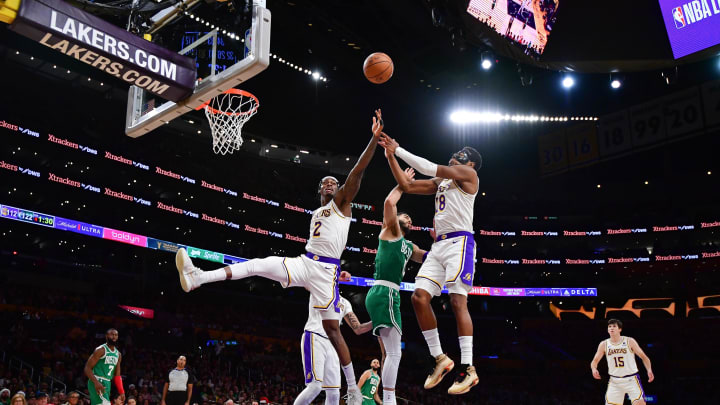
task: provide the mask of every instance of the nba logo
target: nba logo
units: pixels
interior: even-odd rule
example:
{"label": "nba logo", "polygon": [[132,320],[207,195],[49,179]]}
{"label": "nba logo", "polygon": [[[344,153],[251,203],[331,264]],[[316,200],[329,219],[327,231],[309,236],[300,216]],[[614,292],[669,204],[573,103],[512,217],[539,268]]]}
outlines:
{"label": "nba logo", "polygon": [[672,10],[673,17],[677,30],[686,26],[686,22],[681,7],[677,7]]}

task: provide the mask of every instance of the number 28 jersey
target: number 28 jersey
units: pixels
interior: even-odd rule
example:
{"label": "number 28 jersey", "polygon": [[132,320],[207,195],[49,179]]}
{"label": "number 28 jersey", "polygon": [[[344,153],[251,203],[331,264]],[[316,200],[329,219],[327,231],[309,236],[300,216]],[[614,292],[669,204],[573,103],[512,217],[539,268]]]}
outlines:
{"label": "number 28 jersey", "polygon": [[444,179],[438,186],[435,199],[435,207],[434,226],[437,237],[451,232],[464,231],[473,232],[473,215],[474,203],[477,192],[474,194],[469,194],[463,191],[453,179]]}
{"label": "number 28 jersey", "polygon": [[346,245],[351,221],[351,217],[343,216],[333,199],[329,203],[317,209],[313,212],[310,224],[310,233],[306,247],[306,251],[313,254],[338,259],[340,259]]}
{"label": "number 28 jersey", "polygon": [[606,341],[606,357],[608,364],[609,375],[616,377],[624,377],[638,373],[638,370],[634,353],[631,349],[629,343],[629,338],[623,336],[621,341],[617,344],[613,344],[608,338]]}

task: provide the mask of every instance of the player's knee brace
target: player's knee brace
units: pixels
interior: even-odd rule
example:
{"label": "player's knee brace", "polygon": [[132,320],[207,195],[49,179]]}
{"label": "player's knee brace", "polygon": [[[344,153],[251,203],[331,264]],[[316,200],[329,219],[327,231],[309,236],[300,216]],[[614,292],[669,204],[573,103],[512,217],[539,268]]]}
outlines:
{"label": "player's knee brace", "polygon": [[326,389],[325,392],[326,397],[325,404],[326,405],[337,405],[339,404],[340,396],[340,392],[338,388],[332,388],[330,389]]}

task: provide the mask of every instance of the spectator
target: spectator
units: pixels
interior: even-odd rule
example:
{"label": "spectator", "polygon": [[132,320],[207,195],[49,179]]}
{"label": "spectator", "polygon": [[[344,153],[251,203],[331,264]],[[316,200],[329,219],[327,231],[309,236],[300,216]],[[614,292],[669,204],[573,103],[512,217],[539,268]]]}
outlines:
{"label": "spectator", "polygon": [[63,405],[78,405],[80,397],[80,396],[79,392],[75,391],[73,391],[68,395],[67,400]]}
{"label": "spectator", "polygon": [[42,391],[38,391],[35,396],[35,405],[48,405],[48,394]]}
{"label": "spectator", "polygon": [[127,405],[137,405],[137,403],[136,399],[132,396],[130,396],[127,401]]}
{"label": "spectator", "polygon": [[13,396],[10,402],[10,405],[28,405],[24,392],[20,391],[18,393]]}
{"label": "spectator", "polygon": [[0,404],[3,405],[9,405],[11,393],[9,389],[5,388],[1,390],[0,391]]}

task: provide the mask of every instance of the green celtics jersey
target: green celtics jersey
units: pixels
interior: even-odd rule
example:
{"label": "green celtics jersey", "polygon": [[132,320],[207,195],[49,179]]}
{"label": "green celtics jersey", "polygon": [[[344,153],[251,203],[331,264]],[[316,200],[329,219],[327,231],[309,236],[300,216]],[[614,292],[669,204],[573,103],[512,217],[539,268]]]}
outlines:
{"label": "green celtics jersey", "polygon": [[398,240],[392,241],[388,241],[380,239],[375,260],[375,267],[374,280],[385,280],[399,285],[404,275],[406,265],[412,254],[413,250],[413,243],[400,236]]}
{"label": "green celtics jersey", "polygon": [[[367,403],[375,404],[375,401],[373,400],[374,396],[377,391],[380,380],[379,375],[371,371],[371,376],[366,381],[363,385],[361,391],[363,398],[363,404]],[[368,401],[369,398],[372,401]]]}
{"label": "green celtics jersey", "polygon": [[96,364],[93,368],[93,374],[99,379],[108,381],[112,379],[114,375],[115,368],[118,362],[120,354],[117,348],[113,351],[105,344],[99,347],[104,348],[105,352],[104,356],[98,360]]}

